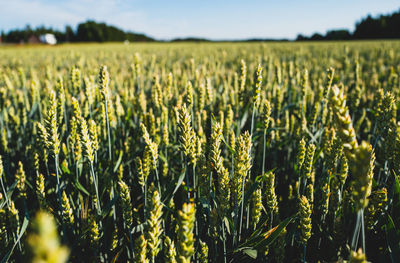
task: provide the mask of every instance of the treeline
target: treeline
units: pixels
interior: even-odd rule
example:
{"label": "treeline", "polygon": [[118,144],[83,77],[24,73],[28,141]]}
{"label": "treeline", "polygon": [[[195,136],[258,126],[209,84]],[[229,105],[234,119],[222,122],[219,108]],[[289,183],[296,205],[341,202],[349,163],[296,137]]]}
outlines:
{"label": "treeline", "polygon": [[12,30],[7,33],[2,32],[1,37],[3,42],[13,43],[28,42],[31,37],[38,37],[46,33],[54,34],[58,42],[117,42],[126,40],[135,42],[154,41],[154,39],[143,34],[139,34],[131,32],[126,32],[114,26],[111,26],[104,23],[99,23],[92,21],[87,21],[78,25],[76,30],[72,30],[71,26],[66,26],[64,31],[60,31],[42,26],[34,29],[28,25],[25,29],[20,29]]}
{"label": "treeline", "polygon": [[355,29],[353,33],[351,33],[347,30],[330,30],[324,35],[316,33],[311,36],[304,36],[300,34],[297,37],[296,41],[313,40],[340,40],[363,39],[389,39],[400,38],[400,10],[389,15],[381,15],[376,18],[371,17],[370,15],[358,22]]}

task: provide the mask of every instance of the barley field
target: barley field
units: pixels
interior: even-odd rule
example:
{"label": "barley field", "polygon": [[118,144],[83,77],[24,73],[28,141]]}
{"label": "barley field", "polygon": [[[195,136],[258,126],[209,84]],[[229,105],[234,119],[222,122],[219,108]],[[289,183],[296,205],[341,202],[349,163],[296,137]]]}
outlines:
{"label": "barley field", "polygon": [[400,41],[359,42],[247,43],[208,43],[86,44],[47,46],[0,46],[0,258],[1,262],[197,262],[400,262],[400,125],[399,121],[400,69]]}

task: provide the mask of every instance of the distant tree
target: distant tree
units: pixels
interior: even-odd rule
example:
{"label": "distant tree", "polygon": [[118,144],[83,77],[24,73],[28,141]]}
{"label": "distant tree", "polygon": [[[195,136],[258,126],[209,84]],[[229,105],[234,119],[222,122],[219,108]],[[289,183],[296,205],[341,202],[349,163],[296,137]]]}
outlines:
{"label": "distant tree", "polygon": [[297,39],[296,37],[296,41],[303,41],[308,40],[308,38],[301,34],[298,34]]}
{"label": "distant tree", "polygon": [[359,23],[356,24],[356,28],[354,33],[354,37],[360,39],[376,38],[380,38],[380,37],[383,32],[380,32],[382,26],[380,25],[383,21],[383,19],[375,19],[373,18],[369,15],[368,17],[364,19]]}
{"label": "distant tree", "polygon": [[393,14],[389,17],[387,18],[386,31],[386,35],[390,38],[400,38],[400,9],[398,12]]}
{"label": "distant tree", "polygon": [[391,38],[400,38],[400,10],[390,15],[382,15],[376,18],[374,18],[369,15],[356,24],[356,28],[353,35],[357,39],[368,39]]}
{"label": "distant tree", "polygon": [[341,30],[331,30],[326,33],[325,39],[328,40],[348,40],[352,38],[351,33],[347,30],[343,29]]}
{"label": "distant tree", "polygon": [[[171,42],[208,42],[211,41],[205,38],[201,38],[189,37],[187,38],[180,38],[172,39]],[[246,40],[250,42],[253,41],[263,41],[259,39],[258,40],[250,39]]]}
{"label": "distant tree", "polygon": [[75,35],[71,27],[72,26],[67,25],[65,28],[65,40],[66,42],[70,42],[74,40]]}
{"label": "distant tree", "polygon": [[323,40],[324,38],[321,34],[317,33],[314,33],[311,37],[310,41],[311,40]]}
{"label": "distant tree", "polygon": [[107,42],[118,41],[118,42],[127,40],[132,41],[154,41],[154,39],[148,37],[142,34],[138,34],[130,32],[126,32],[114,26],[110,26],[103,23],[97,23],[93,21],[87,21],[87,22],[79,24],[77,30],[75,41],[92,42]]}
{"label": "distant tree", "polygon": [[381,15],[375,19],[369,15],[356,24],[355,30],[352,35],[348,30],[344,29],[338,30],[330,30],[323,36],[319,34],[315,34],[310,37],[304,36],[300,34],[297,36],[296,41],[313,40],[338,40],[361,39],[385,39],[400,38],[400,10],[389,15]]}
{"label": "distant tree", "polygon": [[102,42],[104,41],[101,30],[101,25],[96,23],[93,21],[87,21],[87,22],[79,24],[78,27],[76,37],[77,42],[78,41],[91,42]]}

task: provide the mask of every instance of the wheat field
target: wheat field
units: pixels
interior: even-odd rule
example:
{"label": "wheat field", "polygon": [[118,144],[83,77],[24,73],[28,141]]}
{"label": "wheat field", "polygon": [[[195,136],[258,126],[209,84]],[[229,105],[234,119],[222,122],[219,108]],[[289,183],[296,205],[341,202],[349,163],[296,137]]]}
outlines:
{"label": "wheat field", "polygon": [[46,46],[0,46],[0,179],[0,262],[315,262],[400,262],[400,130],[398,112],[400,88],[400,41],[361,41],[357,42],[293,43],[217,43],[85,44]]}

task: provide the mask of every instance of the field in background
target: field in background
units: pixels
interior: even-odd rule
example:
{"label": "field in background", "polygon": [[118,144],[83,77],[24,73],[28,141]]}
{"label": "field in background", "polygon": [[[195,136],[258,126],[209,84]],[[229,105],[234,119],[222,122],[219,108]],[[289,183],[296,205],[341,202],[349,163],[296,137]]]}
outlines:
{"label": "field in background", "polygon": [[193,43],[69,44],[53,46],[0,46],[0,154],[1,158],[0,225],[0,260],[13,262],[56,257],[58,262],[80,262],[84,257],[90,262],[149,262],[301,262],[349,260],[355,262],[400,262],[400,186],[397,175],[400,171],[400,136],[398,101],[400,93],[400,41],[352,41],[354,42]]}

